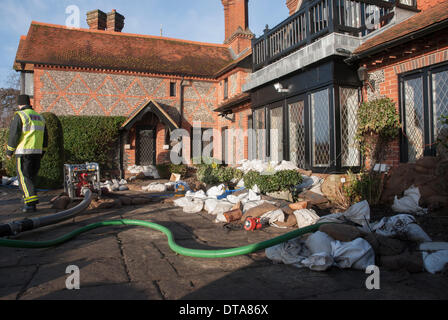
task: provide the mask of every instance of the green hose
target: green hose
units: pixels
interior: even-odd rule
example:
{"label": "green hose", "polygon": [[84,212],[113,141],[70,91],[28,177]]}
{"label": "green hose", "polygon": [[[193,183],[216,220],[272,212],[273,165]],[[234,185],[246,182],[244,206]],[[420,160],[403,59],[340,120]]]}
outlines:
{"label": "green hose", "polygon": [[0,239],[0,247],[23,248],[32,248],[32,249],[53,247],[64,243],[72,239],[81,234],[98,228],[112,226],[140,226],[145,227],[159,231],[163,233],[167,236],[169,245],[172,250],[178,254],[185,256],[200,258],[224,258],[248,254],[256,252],[276,245],[306,234],[317,231],[322,224],[318,224],[296,230],[272,239],[258,243],[240,247],[220,250],[202,250],[185,248],[178,245],[175,241],[172,232],[167,228],[158,224],[139,220],[128,220],[124,220],[106,221],[92,224],[76,230],[57,239],[39,242],[16,240]]}

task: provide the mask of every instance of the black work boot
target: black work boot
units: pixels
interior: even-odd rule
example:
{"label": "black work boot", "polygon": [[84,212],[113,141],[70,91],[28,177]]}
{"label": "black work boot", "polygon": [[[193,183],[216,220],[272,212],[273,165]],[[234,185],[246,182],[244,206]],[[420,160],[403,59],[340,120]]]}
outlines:
{"label": "black work boot", "polygon": [[36,204],[25,204],[22,210],[23,213],[33,213],[37,211],[36,206]]}

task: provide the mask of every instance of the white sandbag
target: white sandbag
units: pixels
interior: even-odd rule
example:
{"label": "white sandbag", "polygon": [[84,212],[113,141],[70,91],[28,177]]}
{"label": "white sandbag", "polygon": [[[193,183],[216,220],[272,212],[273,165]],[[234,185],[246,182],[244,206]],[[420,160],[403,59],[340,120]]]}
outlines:
{"label": "white sandbag", "polygon": [[[227,201],[228,201],[234,204],[241,202],[245,202],[248,201],[245,199],[248,198],[249,197],[249,193],[247,192],[242,194],[241,194],[237,196],[233,195],[232,194],[227,196]],[[246,200],[247,201],[243,201],[245,200]]]}
{"label": "white sandbag", "polygon": [[206,199],[204,205],[204,210],[205,210],[210,214],[214,211],[219,201],[216,199]]}
{"label": "white sandbag", "polygon": [[407,214],[401,214],[390,217],[386,217],[382,219],[377,223],[370,227],[374,232],[383,236],[390,237],[397,237],[419,242],[428,242],[432,241],[431,239],[425,232],[417,223],[415,218],[411,215]]}
{"label": "white sandbag", "polygon": [[441,272],[448,263],[448,250],[442,250],[430,254],[423,252],[422,256],[423,258],[425,270],[433,274],[440,272]]}
{"label": "white sandbag", "polygon": [[130,188],[126,185],[120,185],[118,191],[128,191],[129,189]]}
{"label": "white sandbag", "polygon": [[202,211],[204,207],[204,201],[195,198],[187,205],[183,207],[183,212],[188,213],[198,213]]}
{"label": "white sandbag", "polygon": [[294,211],[295,218],[296,217],[298,228],[303,228],[312,225],[316,224],[319,220],[320,218],[313,209],[301,209]]}
{"label": "white sandbag", "polygon": [[319,223],[327,222],[342,223],[346,219],[347,219],[360,225],[367,227],[369,223],[370,217],[370,209],[369,205],[367,201],[362,201],[351,206],[346,212],[327,215],[319,219]]}
{"label": "white sandbag", "polygon": [[187,197],[195,198],[204,200],[207,199],[207,196],[203,190],[200,190],[196,192],[191,191],[187,191],[185,195]]}
{"label": "white sandbag", "polygon": [[328,254],[324,253],[316,253],[305,259],[301,261],[301,264],[306,267],[307,267],[311,270],[316,271],[325,271],[331,267],[334,263],[334,260],[332,256]]}
{"label": "white sandbag", "polygon": [[209,214],[218,215],[222,214],[231,210],[234,205],[234,204],[231,203],[226,201],[221,200],[216,204],[215,209]]}
{"label": "white sandbag", "polygon": [[370,220],[370,207],[368,201],[362,201],[351,206],[343,215],[345,217],[351,221],[356,223],[360,225],[367,225]]}
{"label": "white sandbag", "polygon": [[245,187],[244,183],[244,179],[240,179],[242,180],[239,180],[238,184],[235,186],[238,188],[244,188]]}
{"label": "white sandbag", "polygon": [[267,202],[268,201],[262,200],[258,200],[260,201],[250,201],[244,204],[243,207],[243,213],[245,213],[249,210]]}
{"label": "white sandbag", "polygon": [[211,187],[207,192],[207,196],[210,197],[217,197],[223,195],[225,192],[226,191],[225,186],[224,184],[220,184],[222,185]]}
{"label": "white sandbag", "polygon": [[157,183],[152,183],[147,186],[142,187],[142,189],[143,191],[156,193],[165,192],[166,190],[166,188],[165,184]]}
{"label": "white sandbag", "polygon": [[433,240],[429,237],[429,235],[417,224],[413,223],[408,225],[406,234],[408,239],[409,240],[417,242],[429,242]]}
{"label": "white sandbag", "polygon": [[119,182],[119,185],[127,185],[128,184],[127,180],[123,179],[122,178]]}
{"label": "white sandbag", "polygon": [[423,242],[425,243],[421,243],[418,249],[420,251],[433,251],[448,250],[448,242]]}
{"label": "white sandbag", "polygon": [[283,160],[279,165],[277,165],[274,169],[275,171],[292,170],[296,170],[299,168],[292,162]]}
{"label": "white sandbag", "polygon": [[133,174],[138,174],[142,172],[143,172],[143,167],[134,165],[128,167],[128,171]]}
{"label": "white sandbag", "polygon": [[248,201],[259,201],[261,200],[261,196],[257,194],[257,193],[252,190],[249,190],[248,199]]}
{"label": "white sandbag", "polygon": [[309,251],[306,246],[304,241],[299,238],[291,240],[266,249],[265,250],[266,257],[276,263],[282,263],[295,266],[299,268],[303,268],[302,261],[310,255]]}
{"label": "white sandbag", "polygon": [[216,216],[215,223],[227,223],[227,220],[223,213],[220,213]]}
{"label": "white sandbag", "polygon": [[191,199],[184,197],[180,198],[179,198],[173,201],[173,204],[178,207],[182,207],[182,208],[190,204],[191,203]]}
{"label": "white sandbag", "polygon": [[261,191],[257,185],[254,185],[251,190],[255,193],[258,194],[260,194]]}
{"label": "white sandbag", "polygon": [[335,240],[325,233],[320,231],[317,231],[309,236],[306,240],[306,245],[309,250],[310,250],[311,254],[324,253],[331,256],[332,250],[331,242]]}
{"label": "white sandbag", "polygon": [[429,209],[425,209],[419,206],[419,201],[421,196],[418,187],[412,186],[404,192],[404,195],[400,200],[396,195],[393,203],[392,208],[395,212],[406,213],[410,213],[419,215],[423,215],[427,213]]}
{"label": "white sandbag", "polygon": [[261,221],[265,221],[270,224],[269,225],[279,228],[286,228],[284,227],[280,227],[274,223],[279,222],[283,222],[285,221],[285,217],[283,211],[280,209],[274,211],[268,212],[264,214],[260,217]]}
{"label": "white sandbag", "polygon": [[369,266],[375,264],[375,254],[373,249],[369,243],[365,239],[359,238],[350,242],[346,242],[334,241],[331,243],[332,249],[332,256],[334,260],[335,265],[341,268],[352,268],[360,270],[365,270]]}

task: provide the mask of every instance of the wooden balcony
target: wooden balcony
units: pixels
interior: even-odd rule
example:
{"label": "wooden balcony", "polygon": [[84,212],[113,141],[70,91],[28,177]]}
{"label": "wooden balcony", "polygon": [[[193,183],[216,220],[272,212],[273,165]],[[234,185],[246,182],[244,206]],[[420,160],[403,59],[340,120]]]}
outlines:
{"label": "wooden balcony", "polygon": [[330,33],[340,33],[358,37],[362,37],[389,24],[393,19],[395,12],[395,7],[417,11],[417,0],[304,0],[301,9],[272,29],[267,28],[262,36],[253,40],[252,46],[253,52],[253,68],[254,72],[303,47]]}

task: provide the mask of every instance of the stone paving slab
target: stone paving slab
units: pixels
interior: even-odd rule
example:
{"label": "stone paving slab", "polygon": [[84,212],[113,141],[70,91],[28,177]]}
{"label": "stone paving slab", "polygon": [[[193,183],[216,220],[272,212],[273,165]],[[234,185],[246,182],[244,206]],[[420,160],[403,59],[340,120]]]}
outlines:
{"label": "stone paving slab", "polygon": [[[272,300],[287,299],[335,299],[339,298],[360,299],[446,299],[448,295],[448,278],[442,275],[418,274],[381,271],[381,291],[370,291],[365,288],[366,274],[362,271],[333,269],[322,273],[280,264],[273,264],[262,251],[248,255],[223,259],[208,259],[179,256],[169,248],[165,235],[155,230],[131,226],[115,226],[93,230],[57,247],[37,250],[5,248],[0,248],[0,299],[109,299],[113,300],[142,299],[160,300],[165,299],[225,300],[266,299]],[[222,224],[214,224],[214,217],[206,214],[188,214],[168,203],[126,207],[95,212],[88,212],[61,224],[22,234],[17,238],[23,240],[46,240],[55,238],[91,223],[112,219],[139,219],[162,224],[172,230],[179,245],[189,248],[216,250],[261,242],[293,230],[289,229],[266,228],[255,233],[242,230],[224,230]],[[69,264],[79,265],[81,273],[81,290],[73,291],[65,289],[65,282],[68,276],[65,271]],[[21,214],[11,216],[10,212],[20,210],[20,201],[15,202],[12,193],[2,207],[9,207],[5,214],[0,213],[0,221],[13,221]],[[43,203],[41,214],[51,213],[48,204]]]}
{"label": "stone paving slab", "polygon": [[157,288],[154,283],[148,282],[150,283],[127,283],[108,285],[82,287],[80,290],[68,290],[64,289],[59,291],[55,291],[49,292],[45,289],[40,290],[36,289],[25,294],[21,299],[26,300],[116,300],[120,301],[125,300],[162,300],[161,296]]}

